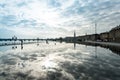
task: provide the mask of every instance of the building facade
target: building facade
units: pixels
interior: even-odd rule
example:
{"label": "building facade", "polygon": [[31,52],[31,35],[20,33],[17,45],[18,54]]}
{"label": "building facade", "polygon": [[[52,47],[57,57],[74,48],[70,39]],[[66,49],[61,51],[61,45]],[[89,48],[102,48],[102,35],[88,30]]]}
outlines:
{"label": "building facade", "polygon": [[120,42],[120,25],[110,30],[109,35],[109,41],[114,42]]}
{"label": "building facade", "polygon": [[103,41],[109,41],[109,32],[103,32],[105,33],[101,33],[100,36],[100,40]]}

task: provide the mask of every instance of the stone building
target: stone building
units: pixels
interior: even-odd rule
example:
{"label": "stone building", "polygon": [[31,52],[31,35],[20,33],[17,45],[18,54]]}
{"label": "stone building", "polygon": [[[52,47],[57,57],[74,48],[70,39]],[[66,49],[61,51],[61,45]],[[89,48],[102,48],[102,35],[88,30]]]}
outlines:
{"label": "stone building", "polygon": [[120,42],[120,25],[110,30],[109,35],[109,41],[114,42]]}
{"label": "stone building", "polygon": [[78,36],[77,38],[77,42],[78,41],[82,42],[86,40],[86,37],[84,36]]}
{"label": "stone building", "polygon": [[79,36],[77,38],[78,41],[96,41],[100,39],[99,36],[99,34],[93,34],[89,35]]}
{"label": "stone building", "polygon": [[100,36],[100,40],[103,41],[109,41],[109,32],[103,32],[105,33],[101,33]]}
{"label": "stone building", "polygon": [[95,41],[99,40],[100,38],[99,34],[91,34],[93,35],[89,35],[88,40]]}

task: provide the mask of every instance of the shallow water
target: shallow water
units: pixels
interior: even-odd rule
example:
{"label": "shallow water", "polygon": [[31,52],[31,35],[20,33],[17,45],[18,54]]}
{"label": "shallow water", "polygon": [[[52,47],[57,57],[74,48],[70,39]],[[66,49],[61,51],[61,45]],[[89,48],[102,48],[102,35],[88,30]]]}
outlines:
{"label": "shallow water", "polygon": [[49,42],[49,44],[46,44],[44,41],[43,43],[39,43],[39,45],[35,44],[27,44],[23,45],[23,50],[19,44],[16,48],[16,46],[1,46],[0,49],[0,80],[120,80],[120,56],[107,49],[100,47],[96,47],[88,46],[77,44],[76,45],[71,43],[63,43]]}

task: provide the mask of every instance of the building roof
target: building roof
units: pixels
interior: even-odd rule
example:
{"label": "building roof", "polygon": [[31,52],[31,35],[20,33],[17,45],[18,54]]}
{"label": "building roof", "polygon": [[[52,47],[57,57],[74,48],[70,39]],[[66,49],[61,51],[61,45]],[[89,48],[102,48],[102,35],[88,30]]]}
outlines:
{"label": "building roof", "polygon": [[111,29],[111,30],[115,30],[120,29],[120,25],[116,27]]}
{"label": "building roof", "polygon": [[99,33],[102,34],[108,34],[108,32],[102,32],[104,33]]}

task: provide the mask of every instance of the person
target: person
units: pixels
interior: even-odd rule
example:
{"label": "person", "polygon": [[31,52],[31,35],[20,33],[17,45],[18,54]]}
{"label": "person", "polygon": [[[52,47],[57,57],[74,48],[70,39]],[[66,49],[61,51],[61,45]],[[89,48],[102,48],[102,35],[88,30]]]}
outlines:
{"label": "person", "polygon": [[21,49],[23,49],[23,40],[21,40]]}
{"label": "person", "polygon": [[49,44],[48,41],[49,40],[46,40],[46,44]]}

